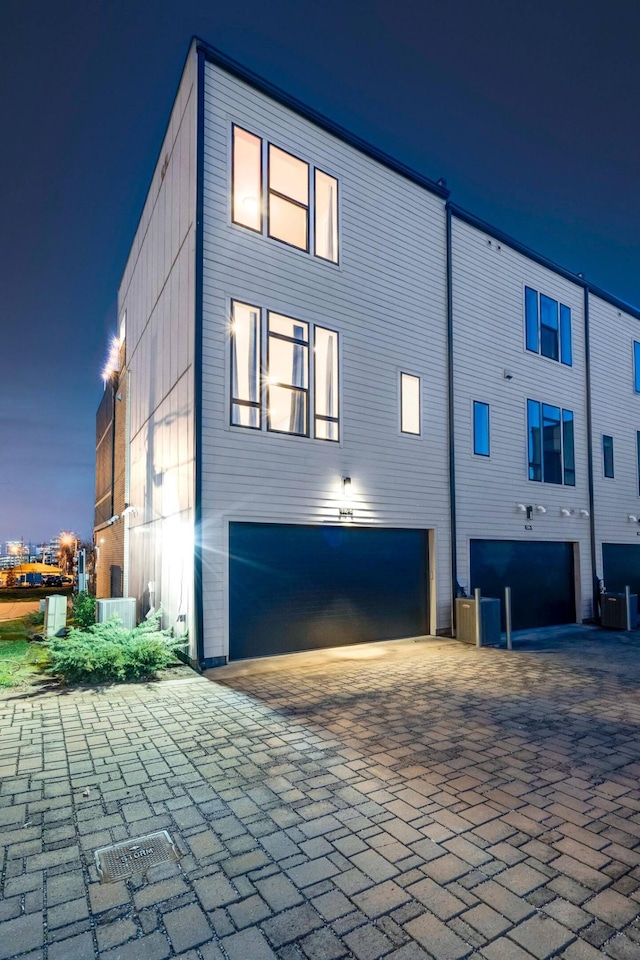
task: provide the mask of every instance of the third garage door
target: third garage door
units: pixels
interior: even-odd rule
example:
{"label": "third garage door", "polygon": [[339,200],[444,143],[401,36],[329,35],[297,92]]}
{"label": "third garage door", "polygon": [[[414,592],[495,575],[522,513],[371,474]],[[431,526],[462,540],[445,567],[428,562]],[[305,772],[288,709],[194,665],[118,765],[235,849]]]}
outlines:
{"label": "third garage door", "polygon": [[640,544],[620,544],[602,543],[603,563],[603,573],[606,590],[610,592],[624,592],[626,585],[630,586],[632,594],[640,594]]}
{"label": "third garage door", "polygon": [[427,586],[428,582],[427,531],[415,530],[232,522],[229,527],[229,604],[230,660],[375,640],[423,635],[428,632]]}
{"label": "third garage door", "polygon": [[[573,544],[561,542],[490,540],[472,540],[470,553],[471,561],[471,586],[480,588],[483,596],[504,598],[505,586],[512,587],[512,629],[524,629],[575,622],[576,618],[574,579]],[[504,603],[502,606],[504,620]]]}

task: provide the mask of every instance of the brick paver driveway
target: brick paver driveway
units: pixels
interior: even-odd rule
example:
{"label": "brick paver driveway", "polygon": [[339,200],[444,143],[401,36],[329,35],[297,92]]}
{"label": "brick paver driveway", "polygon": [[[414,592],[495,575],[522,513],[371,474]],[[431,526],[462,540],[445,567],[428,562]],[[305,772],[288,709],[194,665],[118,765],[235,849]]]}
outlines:
{"label": "brick paver driveway", "polygon": [[[337,958],[520,960],[558,956],[567,960],[640,959],[640,751],[640,639],[574,627],[552,640],[520,639],[518,651],[478,650],[442,640],[373,645],[214,671],[211,682],[186,672],[184,681],[54,695],[8,696],[0,702],[0,841],[3,845],[0,956],[37,960],[157,960],[178,955],[186,960],[331,960]],[[105,844],[167,828],[183,854],[179,863],[154,867],[147,876],[105,885],[98,882],[92,852]]]}

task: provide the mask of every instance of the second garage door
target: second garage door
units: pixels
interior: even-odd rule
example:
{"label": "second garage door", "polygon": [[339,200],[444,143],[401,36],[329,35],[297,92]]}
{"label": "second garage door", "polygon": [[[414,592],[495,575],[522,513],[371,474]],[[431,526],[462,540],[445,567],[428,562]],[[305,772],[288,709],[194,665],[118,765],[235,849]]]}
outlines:
{"label": "second garage door", "polygon": [[229,528],[229,604],[230,660],[375,640],[423,635],[428,632],[428,567],[427,532],[420,530],[382,529],[233,522]]}
{"label": "second garage door", "polygon": [[573,543],[490,540],[471,540],[471,589],[479,587],[484,596],[504,598],[504,588],[510,585],[512,594],[512,629],[525,629],[576,622],[573,551]]}

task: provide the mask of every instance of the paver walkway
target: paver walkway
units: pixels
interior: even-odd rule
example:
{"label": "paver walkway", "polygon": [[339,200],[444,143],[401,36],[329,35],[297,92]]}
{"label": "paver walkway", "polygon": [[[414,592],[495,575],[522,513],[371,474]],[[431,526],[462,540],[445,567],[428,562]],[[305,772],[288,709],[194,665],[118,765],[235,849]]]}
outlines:
{"label": "paver walkway", "polygon": [[[7,695],[0,701],[0,841],[1,847],[0,960],[158,960],[178,956],[186,960],[378,960],[530,960],[558,956],[565,960],[640,959],[640,637],[576,628],[557,633],[518,636],[512,653],[435,640],[374,645],[220,669],[207,680],[185,671],[185,680],[61,694]],[[131,880],[100,885],[92,858],[96,847],[167,828],[183,854],[178,864],[161,865]]]}

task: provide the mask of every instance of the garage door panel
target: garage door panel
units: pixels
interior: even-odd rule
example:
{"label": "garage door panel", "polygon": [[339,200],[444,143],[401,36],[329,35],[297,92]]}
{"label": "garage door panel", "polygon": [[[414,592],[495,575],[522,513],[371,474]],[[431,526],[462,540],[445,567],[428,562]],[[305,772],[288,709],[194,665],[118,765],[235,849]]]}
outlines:
{"label": "garage door panel", "polygon": [[[512,588],[512,629],[524,629],[575,622],[575,595],[573,549],[572,543],[535,541],[523,541],[471,540],[471,582],[473,590],[479,586],[484,596],[504,598],[505,586]],[[501,605],[502,625],[504,630],[504,604]]]}
{"label": "garage door panel", "polygon": [[631,593],[640,595],[640,544],[608,544],[602,543],[603,565],[603,574],[606,590],[610,592],[624,592],[627,585],[631,588]]}
{"label": "garage door panel", "polygon": [[230,626],[230,659],[235,659],[427,633],[427,548],[425,531],[269,524],[231,523],[229,528]]}

